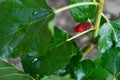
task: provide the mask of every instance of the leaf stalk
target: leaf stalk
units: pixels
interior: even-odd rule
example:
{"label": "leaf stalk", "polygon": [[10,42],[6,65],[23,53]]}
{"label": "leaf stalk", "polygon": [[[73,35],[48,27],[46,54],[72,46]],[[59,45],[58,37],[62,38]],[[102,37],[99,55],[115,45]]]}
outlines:
{"label": "leaf stalk", "polygon": [[83,51],[82,57],[84,58],[94,47],[96,43],[97,40],[96,39],[98,35],[99,27],[100,26],[101,16],[102,16],[108,21],[109,21],[105,15],[103,14],[102,13],[104,2],[104,0],[99,0],[98,2],[101,4],[97,6],[97,10],[95,20],[94,26],[95,30],[93,32],[93,36],[92,41],[94,41],[90,43]]}
{"label": "leaf stalk", "polygon": [[55,10],[54,11],[55,14],[59,13],[72,8],[80,6],[89,5],[99,5],[99,3],[97,2],[81,2],[83,3],[80,2],[78,3],[69,5],[59,9]]}
{"label": "leaf stalk", "polygon": [[82,35],[91,31],[92,30],[94,30],[94,28],[92,28],[83,32],[79,33],[76,35],[66,40],[66,41],[70,41]]}
{"label": "leaf stalk", "polygon": [[106,21],[109,22],[109,20],[105,15],[103,12],[102,14],[101,14]]}
{"label": "leaf stalk", "polygon": [[91,43],[83,50],[82,54],[82,58],[84,58],[95,46],[95,44]]}

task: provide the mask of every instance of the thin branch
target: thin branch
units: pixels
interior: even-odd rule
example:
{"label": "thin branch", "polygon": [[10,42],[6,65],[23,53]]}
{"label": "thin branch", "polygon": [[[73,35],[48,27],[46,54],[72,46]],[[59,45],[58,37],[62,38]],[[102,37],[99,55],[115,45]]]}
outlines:
{"label": "thin branch", "polygon": [[[96,15],[94,26],[95,30],[93,32],[93,36],[92,41],[95,41],[96,41],[96,39],[98,35],[99,28],[101,19],[102,13],[103,8],[104,0],[99,0],[98,2],[101,4],[97,6],[97,10]],[[95,43],[93,42],[91,43],[83,50],[83,55],[82,53],[83,58],[93,49],[96,43],[96,42]],[[108,20],[104,14],[103,17],[105,18],[108,22]]]}
{"label": "thin branch", "polygon": [[84,58],[95,46],[95,44],[91,43],[83,50],[82,54],[82,58]]}
{"label": "thin branch", "polygon": [[105,15],[104,13],[101,14],[108,23],[109,21],[109,20]]}
{"label": "thin branch", "polygon": [[96,38],[98,35],[99,28],[101,19],[101,16],[103,8],[104,0],[99,0],[100,5],[97,6],[97,10],[96,15],[94,26],[95,27],[95,31],[93,33],[93,38]]}
{"label": "thin branch", "polygon": [[80,6],[89,5],[99,5],[99,3],[97,2],[81,2],[83,3],[80,2],[78,3],[69,5],[59,9],[55,10],[54,11],[55,15],[56,14],[69,9]]}
{"label": "thin branch", "polygon": [[94,28],[90,28],[92,29],[87,30],[76,35],[66,40],[66,41],[70,41],[82,35],[91,31],[92,30],[94,30]]}

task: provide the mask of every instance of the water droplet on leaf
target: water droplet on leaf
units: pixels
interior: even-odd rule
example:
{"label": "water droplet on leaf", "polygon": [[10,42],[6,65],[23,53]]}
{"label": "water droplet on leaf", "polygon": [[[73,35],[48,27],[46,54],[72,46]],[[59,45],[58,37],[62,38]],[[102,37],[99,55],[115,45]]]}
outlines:
{"label": "water droplet on leaf", "polygon": [[33,15],[37,15],[38,13],[39,12],[35,11],[34,10]]}

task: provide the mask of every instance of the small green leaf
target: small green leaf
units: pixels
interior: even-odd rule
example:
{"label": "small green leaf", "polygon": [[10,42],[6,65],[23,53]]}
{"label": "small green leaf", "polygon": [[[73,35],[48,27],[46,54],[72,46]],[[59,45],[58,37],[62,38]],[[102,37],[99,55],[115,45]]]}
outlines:
{"label": "small green leaf", "polygon": [[89,60],[83,60],[85,61],[81,61],[78,66],[76,66],[77,71],[76,69],[75,73],[77,77],[77,80],[81,80],[79,79],[83,80],[87,78],[84,77],[87,77],[90,73],[92,70],[93,68],[94,70],[94,66],[95,66],[93,62]]}
{"label": "small green leaf", "polygon": [[98,47],[103,54],[106,50],[107,50],[113,46],[118,47],[120,47],[120,33],[119,35],[120,31],[120,19],[118,19],[118,20],[110,22],[108,22],[102,25],[99,33],[100,36],[98,44]]}
{"label": "small green leaf", "polygon": [[105,80],[107,78],[108,74],[100,65],[99,67],[99,63],[96,63],[90,60],[85,60],[81,61],[80,60],[78,61],[77,59],[77,61],[75,59],[71,59],[75,61],[70,61],[72,62],[67,68],[71,69],[69,71],[73,73],[71,73],[73,77],[73,75],[75,75],[77,79],[78,80]]}
{"label": "small green leaf", "polygon": [[102,60],[102,64],[103,68],[104,68],[113,75],[116,76],[120,71],[120,53],[119,48],[112,48],[108,50],[103,54],[103,55],[101,59]]}
{"label": "small green leaf", "polygon": [[[95,15],[95,10],[96,12],[95,8],[96,10],[96,6],[92,5],[87,5],[83,6],[77,7],[70,9],[71,11],[71,13],[73,17],[76,22],[84,22],[88,20],[88,18],[91,19],[93,19]],[[81,2],[93,2],[93,0],[70,0],[70,4],[74,4],[79,2],[83,3]]]}
{"label": "small green leaf", "polygon": [[[83,60],[85,61],[82,61],[78,68],[79,69],[75,72],[77,72],[76,76],[77,74],[77,79],[80,80],[80,79],[83,80],[105,80],[107,78],[108,74],[107,73],[102,67],[98,66],[98,64],[96,64],[92,61],[88,60]],[[84,76],[79,76],[82,74]]]}
{"label": "small green leaf", "polygon": [[107,23],[103,24],[100,30],[99,34],[100,36],[98,44],[98,47],[102,53],[109,49],[113,44],[112,42],[113,40],[113,36],[112,38],[113,32],[113,28],[111,24],[110,23]]}
{"label": "small green leaf", "polygon": [[27,75],[21,71],[15,68],[14,66],[7,62],[1,59],[0,60],[0,80],[17,80],[15,79],[20,80],[35,80],[33,78],[28,75]]}

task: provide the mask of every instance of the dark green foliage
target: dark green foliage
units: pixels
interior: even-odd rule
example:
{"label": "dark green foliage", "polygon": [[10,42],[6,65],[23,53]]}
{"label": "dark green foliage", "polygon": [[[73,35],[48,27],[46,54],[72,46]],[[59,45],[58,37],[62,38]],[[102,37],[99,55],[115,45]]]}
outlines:
{"label": "dark green foliage", "polygon": [[[70,9],[71,11],[71,13],[75,21],[80,23],[81,22],[85,22],[89,19],[93,19],[95,17],[96,7],[97,6],[91,5],[93,6],[89,5],[85,5],[83,6],[77,7]],[[93,2],[93,0],[71,0],[70,3],[70,4],[74,4],[79,2],[83,3],[81,2]]]}
{"label": "dark green foliage", "polygon": [[120,31],[120,19],[118,19],[118,20],[110,22],[104,23],[101,27],[99,34],[100,36],[99,41],[98,45],[99,43],[98,47],[103,54],[104,52],[112,47],[120,47],[120,33],[119,35]]}
{"label": "dark green foliage", "polygon": [[[35,0],[37,1],[31,0],[32,1],[26,0],[3,0],[1,4],[0,5],[0,55],[3,56],[9,56],[15,57],[19,56],[19,55],[24,53],[33,54],[38,54],[40,53],[38,49],[37,48],[41,46],[44,46],[40,49],[42,50],[46,50],[44,49],[47,48],[48,44],[51,43],[51,36],[48,36],[51,34],[49,30],[48,31],[49,22],[54,19],[54,14],[53,14],[51,9],[45,4],[45,0]],[[41,51],[41,53],[44,53],[44,51]],[[54,25],[49,25],[52,26]],[[44,43],[45,43],[47,44],[43,44]],[[41,45],[40,43],[41,41]]]}
{"label": "dark green foliage", "polygon": [[14,79],[21,80],[35,80],[33,78],[23,72],[19,70],[14,66],[0,58],[0,80],[16,80]]}
{"label": "dark green foliage", "polygon": [[112,48],[108,50],[103,54],[103,55],[101,59],[102,60],[102,64],[103,68],[104,68],[108,71],[115,76],[118,74],[119,74],[120,70],[120,49],[118,48]]}
{"label": "dark green foliage", "polygon": [[[70,36],[69,37],[70,34],[63,30],[61,30],[54,26],[54,19],[55,15],[53,10],[46,4],[46,0],[3,0],[0,4],[0,57],[11,57],[9,58],[21,57],[22,67],[23,65],[24,72],[21,71],[17,69],[12,65],[4,60],[0,59],[0,80],[77,80],[107,80],[120,79],[120,19],[113,21],[106,22],[103,18],[103,16],[101,20],[98,40],[98,45],[99,51],[98,51],[96,59],[90,60],[83,60],[82,57],[82,52],[80,48],[78,47],[74,41],[66,41]],[[75,21],[81,23],[81,22],[85,22],[89,20],[93,25],[95,20],[96,6],[94,5],[85,5],[83,6],[77,7],[70,9],[71,13],[72,16]],[[82,2],[92,2],[95,0],[70,0],[70,4],[74,4]],[[90,36],[92,40],[92,32],[90,32],[91,34]]]}

